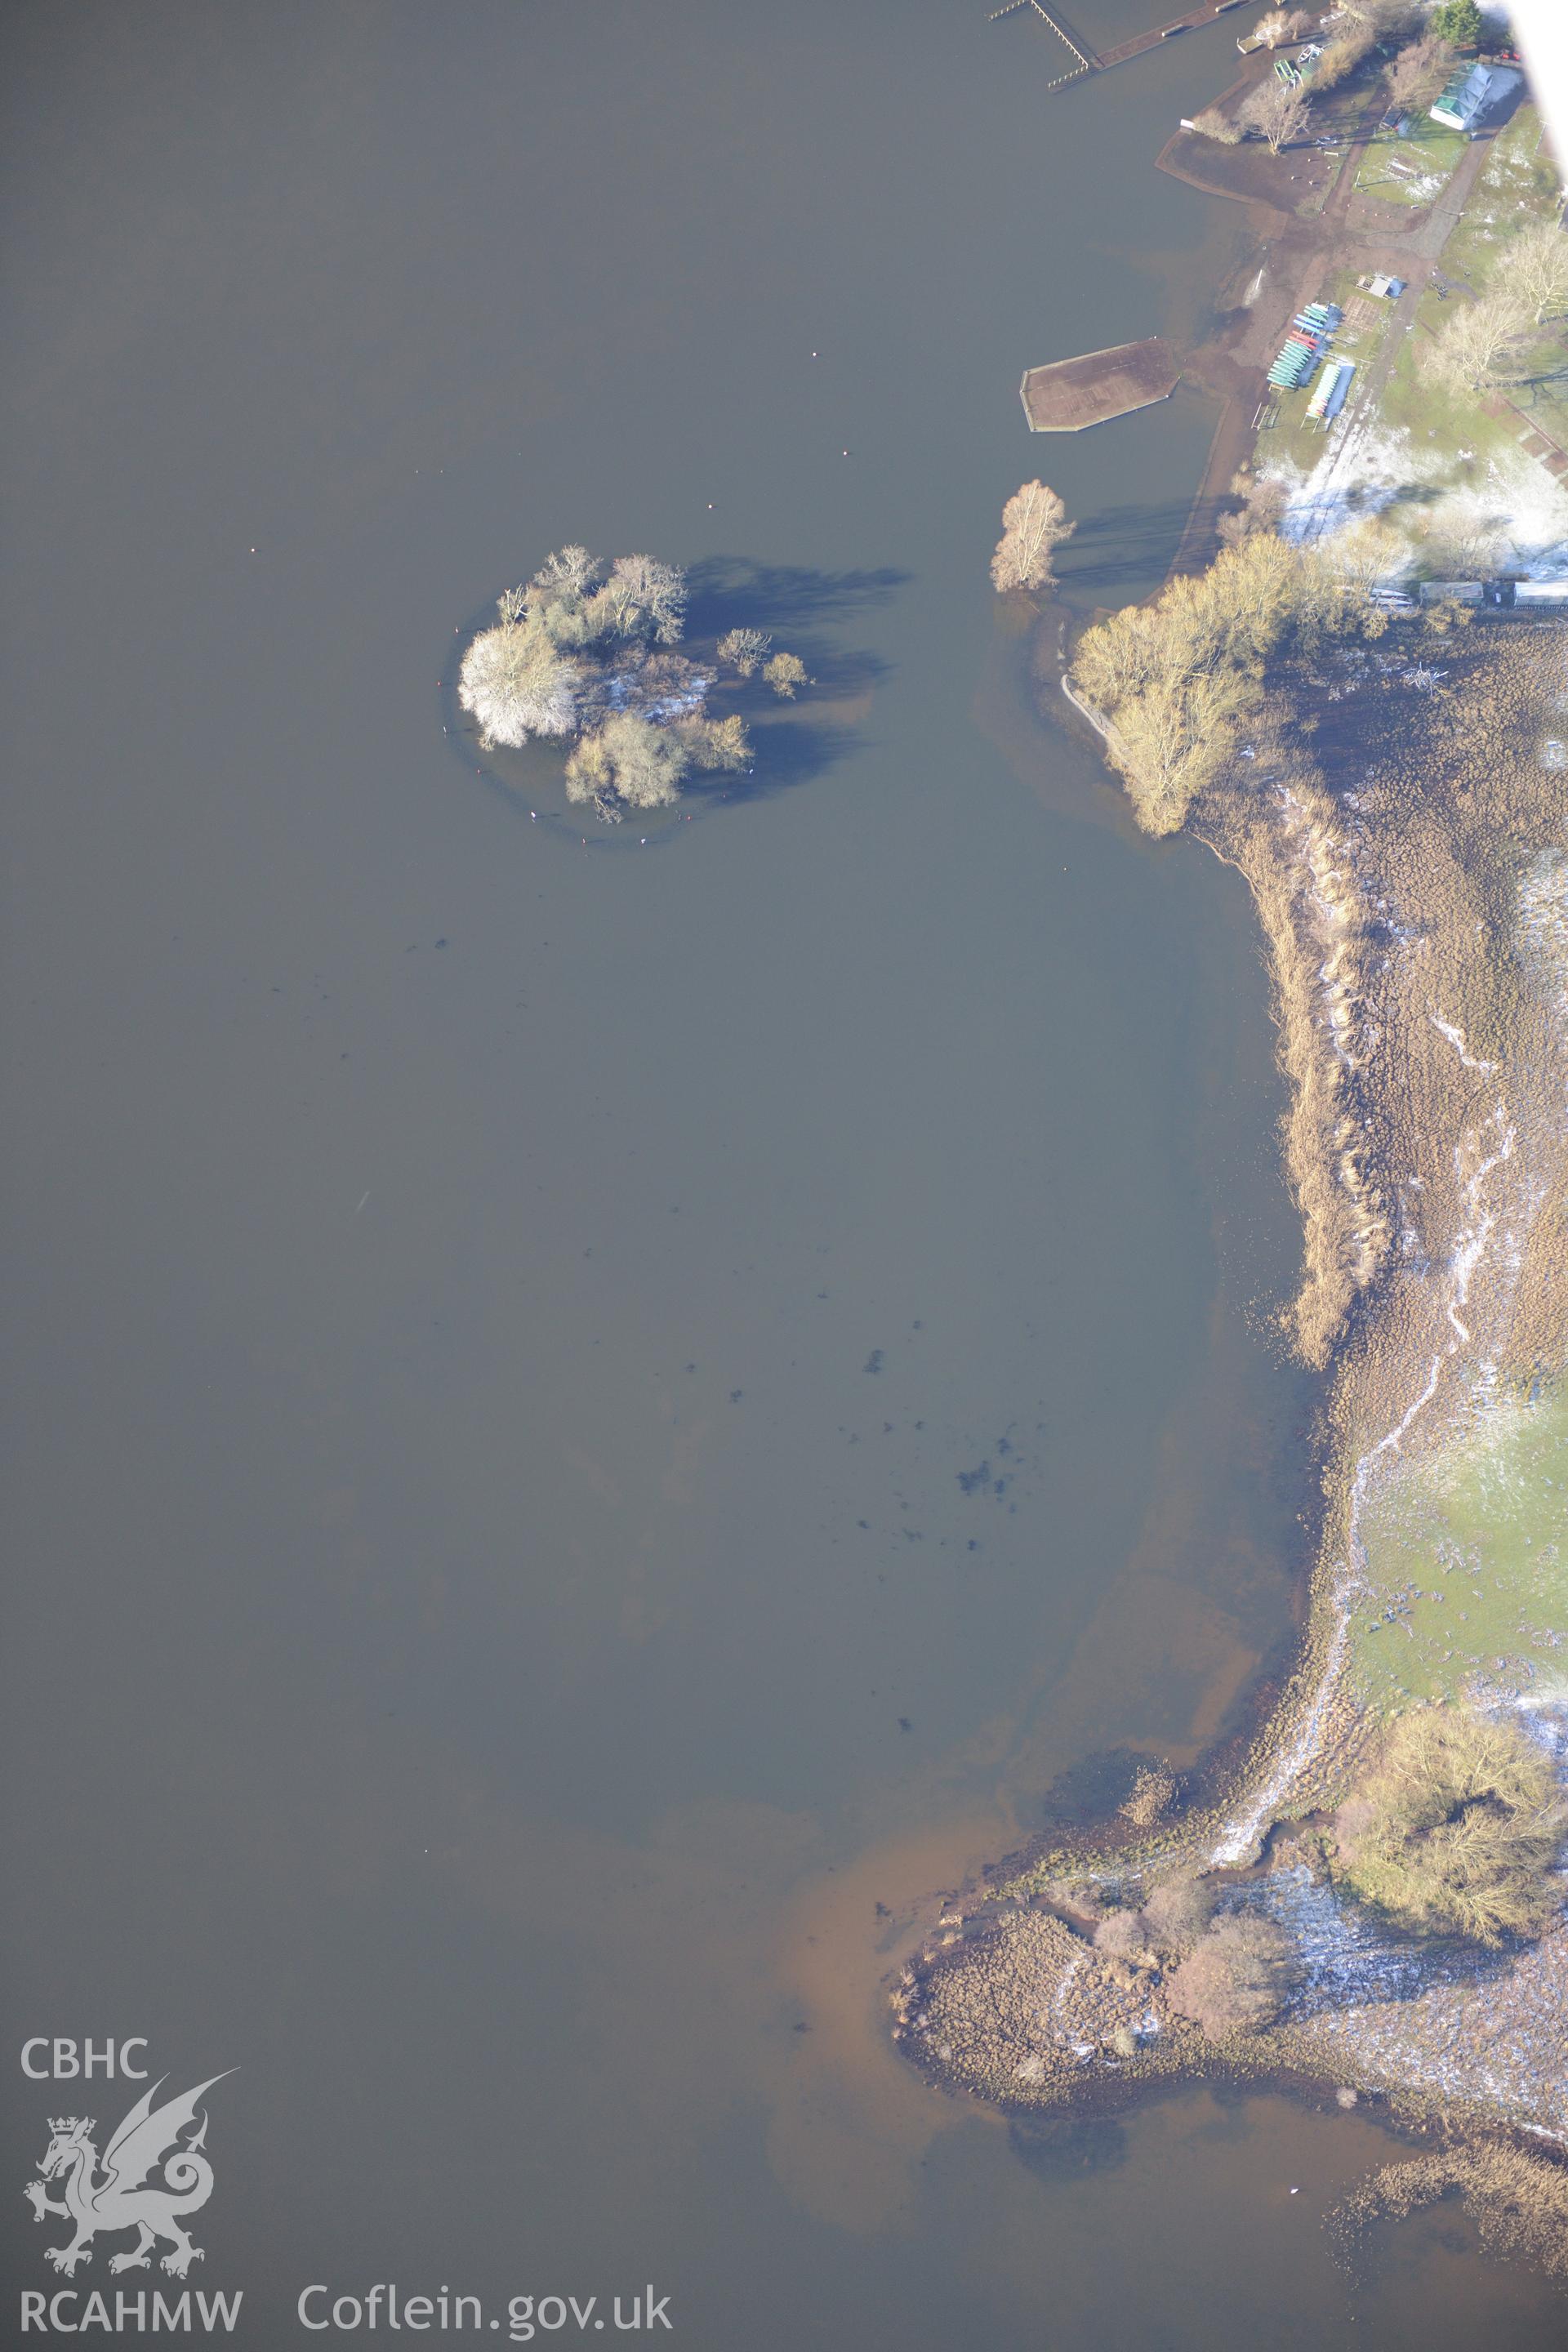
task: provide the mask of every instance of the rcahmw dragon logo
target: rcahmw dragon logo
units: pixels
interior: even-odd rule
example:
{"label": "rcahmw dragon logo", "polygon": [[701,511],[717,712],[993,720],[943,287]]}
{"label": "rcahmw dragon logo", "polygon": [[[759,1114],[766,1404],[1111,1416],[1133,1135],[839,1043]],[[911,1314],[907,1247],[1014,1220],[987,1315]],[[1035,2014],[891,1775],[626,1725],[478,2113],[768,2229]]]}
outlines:
{"label": "rcahmw dragon logo", "polygon": [[[92,2118],[50,2118],[51,2139],[40,2164],[41,2176],[24,2189],[37,2221],[55,2216],[75,2224],[71,2243],[46,2248],[46,2259],[67,2276],[92,2259],[89,2242],[96,2234],[138,2230],[137,2244],[109,2260],[111,2273],[148,2265],[154,2245],[166,2239],[174,2245],[160,2265],[165,2273],[184,2277],[192,2261],[205,2258],[183,2227],[184,2218],[201,2209],[211,2194],[215,2174],[204,2149],[207,2124],[205,2112],[194,2137],[182,2144],[180,2135],[197,2120],[200,2099],[223,2074],[154,2109],[152,2103],[164,2077],[151,2086],[121,2121],[103,2154],[101,2178]],[[63,2183],[64,2200],[50,2200],[44,2185],[53,2179]]]}

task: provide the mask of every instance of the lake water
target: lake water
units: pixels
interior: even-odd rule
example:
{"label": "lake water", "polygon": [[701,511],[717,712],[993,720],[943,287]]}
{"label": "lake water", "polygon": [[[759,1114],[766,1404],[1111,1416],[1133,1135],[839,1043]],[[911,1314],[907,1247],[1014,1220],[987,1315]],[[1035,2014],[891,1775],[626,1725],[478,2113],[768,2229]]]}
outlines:
{"label": "lake water", "polygon": [[[9,13],[6,120],[9,1341],[8,2025],[26,2037],[141,2036],[172,2090],[213,2074],[199,2287],[245,2290],[243,2341],[300,2343],[300,2291],[512,2295],[659,2294],[689,2347],[1445,2346],[1557,2341],[1561,2306],[1442,2214],[1382,2240],[1359,2284],[1333,2266],[1321,2215],[1390,2145],[1364,2117],[1197,2088],[1111,2124],[1031,2141],[926,2089],[888,2048],[879,1981],[931,1901],[1143,1751],[1193,1764],[1288,1654],[1315,1393],[1268,1338],[1299,1244],[1272,1152],[1279,1103],[1258,947],[1240,883],[1197,847],[1136,841],[1089,753],[1031,718],[1021,647],[984,576],[1005,496],[1044,471],[1082,523],[1063,568],[1079,603],[1142,593],[1174,549],[1214,420],[1192,396],[1073,441],[1029,441],[1016,389],[1026,364],[1158,330],[1190,337],[1241,249],[1241,220],[1149,168],[1166,131],[1226,78],[1227,27],[1050,98],[1054,38],[1032,13],[724,0],[82,5]],[[457,629],[564,539],[729,570],[822,669],[865,688],[734,799],[644,851],[537,823],[447,734]],[[14,2076],[5,2148],[19,2189],[60,2106],[117,2122],[132,2086]],[[58,2285],[18,2196],[0,2251],[8,2294]],[[1149,21],[1149,0],[1080,0],[1074,22],[1100,42]]]}

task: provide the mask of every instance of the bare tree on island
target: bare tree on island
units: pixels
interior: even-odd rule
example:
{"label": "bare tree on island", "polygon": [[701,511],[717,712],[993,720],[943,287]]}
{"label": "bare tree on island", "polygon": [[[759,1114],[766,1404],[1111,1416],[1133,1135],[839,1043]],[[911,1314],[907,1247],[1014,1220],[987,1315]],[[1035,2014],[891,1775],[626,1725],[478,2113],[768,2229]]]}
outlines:
{"label": "bare tree on island", "polygon": [[709,700],[756,677],[786,701],[814,682],[798,655],[773,651],[771,635],[755,627],[731,628],[718,638],[707,658],[693,658],[682,646],[688,597],[687,577],[679,567],[641,553],[605,562],[570,544],[550,555],[528,583],[505,590],[497,600],[498,621],[474,636],[463,656],[457,687],[458,704],[476,719],[483,745],[519,748],[537,738],[574,738],[563,777],[567,801],[590,804],[604,822],[671,805],[690,772],[745,772],[754,756],[742,712],[712,716]]}
{"label": "bare tree on island", "polygon": [[772,646],[772,634],[753,627],[734,627],[718,640],[716,650],[720,661],[732,666],[742,677],[752,677],[767,657]]}
{"label": "bare tree on island", "polygon": [[782,698],[793,700],[801,686],[810,682],[805,665],[798,656],[785,650],[773,655],[763,667],[762,676],[775,694]]}
{"label": "bare tree on island", "polygon": [[642,810],[669,805],[677,799],[679,782],[688,766],[687,748],[672,731],[662,730],[637,712],[624,711],[610,716],[600,730],[583,738],[570,756],[564,772],[567,798],[574,802],[597,802],[602,795],[612,795],[630,807]]}
{"label": "bare tree on island", "polygon": [[1077,526],[1067,520],[1065,505],[1059,496],[1039,480],[1025,483],[1003,508],[1003,532],[991,561],[991,578],[998,593],[1016,592],[1037,593],[1055,584],[1054,550]]}
{"label": "bare tree on island", "polygon": [[519,622],[522,591],[508,591],[500,601],[502,621],[473,640],[463,661],[458,691],[460,705],[476,718],[487,740],[518,748],[534,735],[561,736],[572,733],[577,725],[576,689],[579,673],[575,666],[563,656],[542,626]]}

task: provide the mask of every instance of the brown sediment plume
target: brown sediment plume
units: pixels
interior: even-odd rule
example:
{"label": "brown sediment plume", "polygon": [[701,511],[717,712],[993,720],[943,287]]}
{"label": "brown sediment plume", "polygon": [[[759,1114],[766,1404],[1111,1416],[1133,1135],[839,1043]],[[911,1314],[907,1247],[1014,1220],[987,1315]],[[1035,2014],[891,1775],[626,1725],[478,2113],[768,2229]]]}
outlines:
{"label": "brown sediment plume", "polygon": [[1271,677],[1260,723],[1196,803],[1189,826],[1248,879],[1265,934],[1289,1103],[1282,1144],[1305,1234],[1303,1272],[1289,1329],[1303,1356],[1333,1365],[1323,1537],[1299,1666],[1221,1806],[1141,1826],[1121,1821],[1015,1870],[970,1907],[963,1936],[925,1955],[893,1995],[900,2044],[931,2072],[1007,2106],[1079,2101],[1209,2067],[1374,2088],[1406,2108],[1568,2137],[1568,1927],[1436,1983],[1391,1966],[1261,2032],[1215,2042],[1176,2013],[1167,1988],[1178,1958],[1157,1946],[1141,1967],[1134,1936],[1096,1939],[1104,1904],[1138,1906],[1157,1877],[1179,1867],[1252,1899],[1265,1889],[1270,1830],[1337,1802],[1373,1726],[1357,1692],[1350,1610],[1365,1580],[1364,1509],[1390,1472],[1454,1441],[1499,1399],[1531,1394],[1563,1372],[1568,1344],[1568,633],[1553,623],[1509,618],[1449,628],[1401,621],[1372,641],[1344,636]]}

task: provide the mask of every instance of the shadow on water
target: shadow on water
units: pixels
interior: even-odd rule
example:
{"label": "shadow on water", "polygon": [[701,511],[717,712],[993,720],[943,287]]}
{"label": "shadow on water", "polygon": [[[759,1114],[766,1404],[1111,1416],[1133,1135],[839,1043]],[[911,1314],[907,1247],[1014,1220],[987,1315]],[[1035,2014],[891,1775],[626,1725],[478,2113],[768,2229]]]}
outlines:
{"label": "shadow on water", "polygon": [[1185,501],[1117,506],[1083,518],[1060,554],[1059,570],[1062,588],[1067,591],[1110,586],[1130,579],[1145,581],[1169,561],[1169,551],[1191,519],[1195,527],[1211,528],[1231,501],[1205,498],[1194,506]]}
{"label": "shadow on water", "polygon": [[575,846],[608,849],[666,847],[677,840],[685,825],[730,807],[756,803],[819,778],[853,753],[860,741],[857,727],[827,717],[770,718],[762,723],[754,767],[745,773],[688,772],[676,806],[649,812],[628,810],[618,823],[607,823],[563,800],[563,751],[553,745],[531,745],[520,752],[491,745],[481,752],[476,732],[459,711],[450,735],[454,755],[472,765],[475,778],[515,817]]}
{"label": "shadow on water", "polygon": [[811,567],[763,564],[746,558],[722,556],[704,560],[689,570],[688,630],[696,638],[740,625],[776,629],[841,619],[887,603],[913,575],[890,567],[830,572]]}
{"label": "shadow on water", "polygon": [[1112,2170],[1127,2162],[1131,2139],[1125,2126],[1110,2116],[1016,2116],[1008,2126],[1010,2151],[1037,2177],[1053,2182],[1067,2181]]}
{"label": "shadow on water", "polygon": [[691,810],[756,803],[818,778],[850,755],[858,744],[858,734],[852,726],[803,717],[770,723],[758,740],[756,765],[745,773],[689,773],[682,786],[682,801]]}

